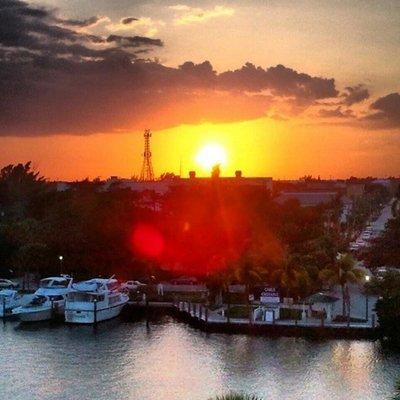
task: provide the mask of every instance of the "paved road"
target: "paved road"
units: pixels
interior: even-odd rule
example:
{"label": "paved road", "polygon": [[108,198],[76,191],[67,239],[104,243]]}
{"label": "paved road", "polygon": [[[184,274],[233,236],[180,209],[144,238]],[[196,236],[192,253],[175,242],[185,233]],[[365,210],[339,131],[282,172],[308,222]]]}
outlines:
{"label": "paved road", "polygon": [[385,227],[386,224],[389,219],[392,218],[392,213],[391,211],[392,205],[395,200],[394,197],[382,210],[380,216],[371,224],[374,236],[378,236],[384,231]]}

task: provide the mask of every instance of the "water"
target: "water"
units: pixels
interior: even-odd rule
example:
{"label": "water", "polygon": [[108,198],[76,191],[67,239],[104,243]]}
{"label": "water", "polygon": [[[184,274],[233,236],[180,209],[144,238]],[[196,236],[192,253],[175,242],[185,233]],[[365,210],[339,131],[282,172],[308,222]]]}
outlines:
{"label": "water", "polygon": [[73,326],[46,324],[23,326],[16,322],[9,322],[4,326],[0,326],[0,399],[25,400],[83,400],[87,399],[106,400],[138,399],[143,400],[206,400],[213,396],[232,390],[258,394],[266,400],[308,400],[313,399],[336,400],[362,400],[389,399],[393,392],[395,383],[400,377],[400,355],[382,352],[379,344],[367,341],[348,341],[344,340],[314,341],[292,338],[275,339],[240,335],[208,334],[200,332],[167,317],[147,329],[144,322],[128,323],[115,320],[99,324],[96,330],[88,326]]}

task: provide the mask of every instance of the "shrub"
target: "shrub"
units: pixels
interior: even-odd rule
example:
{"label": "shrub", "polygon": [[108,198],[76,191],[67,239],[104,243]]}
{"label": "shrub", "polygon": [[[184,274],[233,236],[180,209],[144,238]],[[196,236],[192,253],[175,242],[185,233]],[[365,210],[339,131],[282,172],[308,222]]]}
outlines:
{"label": "shrub", "polygon": [[279,318],[283,320],[301,320],[302,312],[301,310],[297,309],[284,308],[280,308],[279,314]]}
{"label": "shrub", "polygon": [[262,400],[261,398],[254,395],[249,395],[237,393],[236,393],[233,392],[226,395],[219,396],[215,397],[215,399],[213,400]]}
{"label": "shrub", "polygon": [[399,335],[400,327],[400,296],[399,294],[395,296],[383,297],[377,301],[376,308],[378,319],[381,335],[389,340],[393,344],[400,347],[400,339]]}

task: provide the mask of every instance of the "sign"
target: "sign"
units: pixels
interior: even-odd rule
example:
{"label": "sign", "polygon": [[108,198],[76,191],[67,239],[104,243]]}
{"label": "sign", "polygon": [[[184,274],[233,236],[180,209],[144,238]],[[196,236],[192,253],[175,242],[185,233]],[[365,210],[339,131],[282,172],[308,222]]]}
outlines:
{"label": "sign", "polygon": [[275,288],[265,288],[261,294],[260,298],[260,302],[264,304],[269,303],[280,303],[280,298],[279,294]]}
{"label": "sign", "polygon": [[254,295],[253,294],[249,294],[249,301],[251,301],[249,302],[254,301]]}

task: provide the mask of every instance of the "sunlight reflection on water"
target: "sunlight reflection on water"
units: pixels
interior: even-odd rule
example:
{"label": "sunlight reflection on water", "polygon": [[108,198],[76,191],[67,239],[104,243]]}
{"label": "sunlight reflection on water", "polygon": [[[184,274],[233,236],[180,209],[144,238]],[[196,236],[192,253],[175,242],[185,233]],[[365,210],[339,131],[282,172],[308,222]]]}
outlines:
{"label": "sunlight reflection on water", "polygon": [[0,376],[0,399],[76,400],[81,399],[112,400],[116,399],[169,400],[206,400],[212,396],[234,390],[257,394],[269,400],[304,400],[308,399],[357,400],[377,400],[388,398],[392,393],[396,379],[400,378],[400,356],[381,353],[379,344],[366,341],[308,341],[303,339],[287,338],[276,339],[238,335],[205,334],[166,318],[163,323],[153,324],[147,330],[144,323],[126,323],[116,320],[101,323],[95,331],[89,326],[72,326],[45,324],[22,326],[15,322],[0,327],[0,357],[3,367]]}

